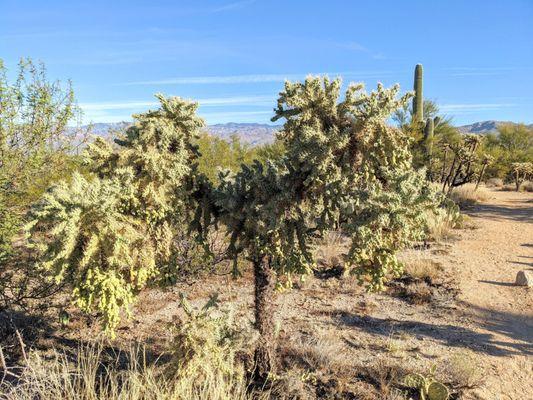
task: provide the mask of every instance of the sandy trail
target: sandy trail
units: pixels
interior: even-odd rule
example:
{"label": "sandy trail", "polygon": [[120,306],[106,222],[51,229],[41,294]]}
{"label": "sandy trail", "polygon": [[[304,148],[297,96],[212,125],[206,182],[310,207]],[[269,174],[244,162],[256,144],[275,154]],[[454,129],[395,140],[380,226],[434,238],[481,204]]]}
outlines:
{"label": "sandy trail", "polygon": [[533,195],[526,193],[491,191],[489,200],[467,212],[472,218],[478,229],[461,232],[461,239],[452,246],[450,255],[456,263],[459,284],[461,291],[458,299],[467,318],[471,323],[472,330],[486,337],[487,351],[481,353],[486,374],[486,384],[474,394],[483,399],[533,399],[533,290],[513,285],[517,271],[527,269],[533,270]]}

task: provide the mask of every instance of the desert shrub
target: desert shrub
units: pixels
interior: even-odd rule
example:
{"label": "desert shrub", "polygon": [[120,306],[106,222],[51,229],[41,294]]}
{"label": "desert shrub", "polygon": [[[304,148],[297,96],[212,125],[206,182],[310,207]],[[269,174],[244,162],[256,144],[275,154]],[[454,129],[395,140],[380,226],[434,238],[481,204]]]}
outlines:
{"label": "desert shrub", "polygon": [[488,192],[482,187],[476,190],[474,184],[465,184],[465,185],[457,187],[452,190],[450,194],[451,199],[461,207],[474,205],[474,204],[488,200],[489,196]]}
{"label": "desert shrub", "polygon": [[[186,316],[174,326],[174,339],[170,349],[173,358],[169,366],[168,371],[177,382],[189,380],[200,389],[205,381],[212,382],[222,387],[237,384],[242,385],[244,381],[244,372],[243,365],[236,359],[236,352],[244,346],[246,329],[238,330],[229,313],[222,313],[218,316],[213,315],[212,309],[216,304],[216,296],[212,296],[210,300],[198,311],[193,309],[183,297],[181,303]],[[246,339],[250,342],[253,338],[249,337]]]}
{"label": "desert shrub", "polygon": [[32,268],[33,263],[27,249],[21,245],[21,229],[25,221],[25,215],[31,203],[40,197],[50,184],[62,179],[68,179],[73,171],[80,165],[80,159],[75,155],[77,148],[84,140],[84,132],[77,126],[81,112],[76,105],[74,94],[70,82],[64,84],[48,81],[45,66],[24,59],[18,64],[17,79],[10,81],[4,65],[0,59],[0,309],[28,309],[34,305],[33,300],[41,299],[56,291],[43,277]]}
{"label": "desert shrub", "polygon": [[498,125],[498,134],[487,134],[484,143],[484,150],[494,158],[494,162],[489,165],[487,169],[487,176],[501,178],[506,178],[511,167],[511,164],[515,162],[533,162],[533,129],[524,124],[507,123]]}
{"label": "desert shrub", "polygon": [[211,182],[218,183],[218,176],[221,170],[228,170],[236,173],[240,168],[241,164],[250,164],[256,157],[257,149],[242,143],[237,135],[232,135],[229,142],[218,137],[203,133],[195,142],[199,149],[198,167],[199,171],[205,175]]}
{"label": "desert shrub", "polygon": [[[27,364],[17,374],[19,378],[14,381],[4,380],[0,385],[0,392],[5,400],[92,400],[96,399],[109,400],[205,400],[243,400],[253,398],[247,392],[246,382],[242,380],[228,381],[213,380],[208,377],[199,381],[196,376],[181,375],[179,379],[165,374],[165,366],[161,364],[147,364],[144,352],[138,349],[132,349],[128,354],[118,353],[114,359],[104,354],[102,346],[97,344],[80,348],[75,359],[71,360],[67,355],[53,350],[46,358],[35,352],[30,353]],[[266,399],[266,395],[258,395],[253,399]]]}

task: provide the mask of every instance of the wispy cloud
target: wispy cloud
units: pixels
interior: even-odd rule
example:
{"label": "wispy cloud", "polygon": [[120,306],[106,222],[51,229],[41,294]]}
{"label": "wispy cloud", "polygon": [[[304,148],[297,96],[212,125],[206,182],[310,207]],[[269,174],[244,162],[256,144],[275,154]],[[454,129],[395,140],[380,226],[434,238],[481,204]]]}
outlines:
{"label": "wispy cloud", "polygon": [[355,51],[365,53],[371,56],[371,58],[378,60],[383,60],[387,58],[384,54],[380,52],[376,52],[357,42],[350,42],[338,43],[339,42],[332,44],[339,48],[351,51]]}
{"label": "wispy cloud", "polygon": [[257,0],[244,0],[242,1],[238,1],[219,6],[219,7],[212,8],[210,11],[213,12],[220,12],[242,8],[253,3]]}
{"label": "wispy cloud", "polygon": [[498,110],[504,108],[512,108],[518,106],[517,104],[513,103],[478,103],[474,104],[443,104],[438,107],[444,112],[447,112],[453,114],[466,114],[487,111],[491,111]]}
{"label": "wispy cloud", "polygon": [[503,66],[499,67],[454,67],[446,69],[450,72],[450,76],[456,77],[483,76],[493,76],[507,74],[507,73],[521,69],[528,69],[530,68],[518,67],[508,67]]}
{"label": "wispy cloud", "polygon": [[270,83],[283,82],[286,80],[298,80],[304,78],[309,75],[347,76],[353,76],[361,78],[366,78],[381,77],[391,75],[392,71],[347,71],[345,72],[327,72],[292,74],[257,74],[243,75],[221,76],[178,77],[158,80],[140,81],[129,82],[118,84],[119,85],[183,85],[206,84],[234,84],[257,83]]}
{"label": "wispy cloud", "polygon": [[[207,98],[194,100],[201,106],[207,107],[212,106],[239,105],[256,106],[274,105],[275,96],[262,95],[260,96],[239,96],[215,98]],[[156,101],[127,101],[125,102],[107,102],[81,103],[80,106],[84,111],[89,112],[111,110],[132,110],[157,106],[160,104]]]}

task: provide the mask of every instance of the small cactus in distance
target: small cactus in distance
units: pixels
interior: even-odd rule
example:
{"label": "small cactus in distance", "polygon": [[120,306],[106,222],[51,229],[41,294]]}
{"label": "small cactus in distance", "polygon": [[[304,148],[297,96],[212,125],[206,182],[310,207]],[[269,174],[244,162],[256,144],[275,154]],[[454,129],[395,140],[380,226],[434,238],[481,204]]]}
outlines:
{"label": "small cactus in distance", "polygon": [[423,112],[423,68],[421,64],[417,64],[415,68],[414,81],[414,90],[415,94],[413,100],[413,120],[417,122],[422,122],[424,117]]}

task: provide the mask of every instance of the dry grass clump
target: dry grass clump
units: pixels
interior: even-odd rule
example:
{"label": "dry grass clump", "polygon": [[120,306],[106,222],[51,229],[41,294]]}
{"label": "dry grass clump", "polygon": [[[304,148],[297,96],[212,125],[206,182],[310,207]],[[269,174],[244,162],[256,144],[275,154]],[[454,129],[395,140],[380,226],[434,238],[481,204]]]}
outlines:
{"label": "dry grass clump", "polygon": [[347,251],[346,238],[338,231],[330,231],[325,233],[323,238],[316,247],[316,254],[318,263],[328,267],[339,267],[342,263],[342,254]]}
{"label": "dry grass clump", "polygon": [[429,280],[430,282],[434,282],[440,279],[443,272],[443,268],[441,264],[430,259],[420,257],[413,252],[409,252],[402,256],[402,260],[404,264],[404,274],[420,280]]}
{"label": "dry grass clump", "polygon": [[465,184],[465,185],[454,188],[451,193],[450,196],[453,201],[461,207],[474,205],[474,204],[488,200],[489,195],[485,188],[481,187],[475,190],[475,184]]}
{"label": "dry grass clump", "polygon": [[315,371],[318,370],[325,370],[337,375],[350,366],[350,361],[346,355],[346,349],[344,349],[342,343],[337,340],[324,338],[319,339],[313,339],[294,341],[290,342],[289,345],[282,348],[282,351],[286,365],[292,368],[297,367]]}
{"label": "dry grass clump", "polygon": [[90,345],[79,349],[77,356],[73,361],[65,355],[53,350],[52,356],[46,359],[36,353],[31,354],[20,371],[11,375],[12,381],[0,382],[0,393],[5,393],[5,399],[12,400],[181,400],[243,400],[252,398],[248,391],[244,368],[236,356],[237,349],[242,342],[228,314],[213,316],[210,309],[217,303],[214,295],[200,311],[193,310],[186,301],[181,301],[186,315],[175,328],[175,338],[170,348],[170,362],[164,365],[156,363],[149,365],[143,352],[131,351],[128,357],[120,353],[113,360],[106,359],[102,344]]}
{"label": "dry grass clump", "polygon": [[455,390],[461,392],[476,388],[482,385],[484,379],[482,370],[479,363],[476,359],[475,355],[465,350],[454,354],[444,363],[440,364],[444,367],[438,372],[442,380],[448,383],[449,386]]}
{"label": "dry grass clump", "polygon": [[490,188],[494,187],[499,188],[503,186],[504,184],[503,180],[500,178],[490,178],[485,182],[485,186]]}
{"label": "dry grass clump", "polygon": [[516,186],[513,184],[505,184],[499,189],[502,191],[516,191]]}
{"label": "dry grass clump", "polygon": [[224,381],[208,379],[199,382],[193,377],[176,380],[165,374],[163,368],[153,365],[147,365],[144,361],[143,352],[133,350],[127,358],[125,366],[119,354],[115,360],[105,361],[102,345],[91,345],[80,349],[76,358],[72,361],[64,354],[54,351],[50,357],[45,358],[35,353],[29,354],[28,363],[15,381],[3,381],[0,391],[6,400],[174,400],[189,400],[212,399],[217,400],[250,399],[246,391],[246,386],[243,381]]}
{"label": "dry grass clump", "polygon": [[442,212],[438,213],[430,212],[427,218],[428,231],[427,236],[429,240],[437,242],[450,239],[453,235],[453,230],[457,224],[457,220],[458,216],[452,214],[446,210],[442,210]]}

